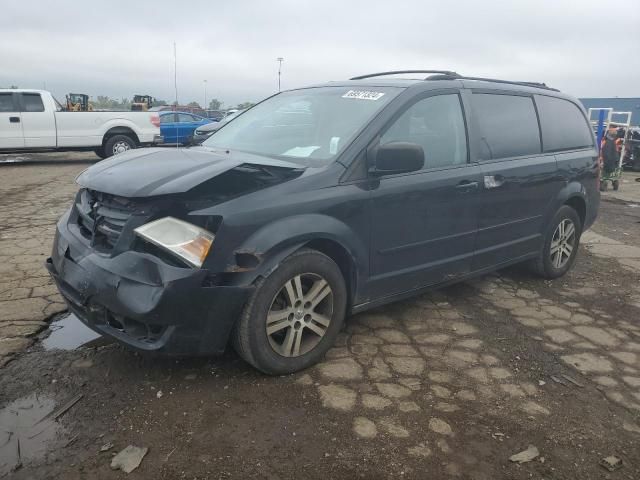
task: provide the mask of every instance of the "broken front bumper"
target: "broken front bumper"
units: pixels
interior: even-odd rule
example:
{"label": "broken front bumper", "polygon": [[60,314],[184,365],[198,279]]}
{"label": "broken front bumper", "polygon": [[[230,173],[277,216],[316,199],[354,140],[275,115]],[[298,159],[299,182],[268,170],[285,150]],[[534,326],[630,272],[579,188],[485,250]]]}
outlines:
{"label": "broken front bumper", "polygon": [[110,336],[136,349],[174,354],[201,355],[223,353],[233,325],[240,313],[253,287],[211,285],[207,270],[175,267],[147,253],[128,251],[113,257],[98,254],[69,231],[66,214],[58,224],[52,255],[47,261],[46,266],[70,309],[88,326],[99,333]]}

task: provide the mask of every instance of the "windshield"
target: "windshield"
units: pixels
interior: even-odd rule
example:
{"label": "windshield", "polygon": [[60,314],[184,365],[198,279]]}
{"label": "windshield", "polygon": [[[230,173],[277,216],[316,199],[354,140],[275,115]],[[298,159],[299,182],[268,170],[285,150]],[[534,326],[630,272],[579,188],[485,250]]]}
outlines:
{"label": "windshield", "polygon": [[319,87],[285,92],[270,98],[241,114],[215,133],[203,145],[207,147],[243,151],[293,161],[309,166],[319,166],[329,163],[339,154],[378,111],[400,92],[402,88],[388,87],[364,87],[357,89],[346,87]]}

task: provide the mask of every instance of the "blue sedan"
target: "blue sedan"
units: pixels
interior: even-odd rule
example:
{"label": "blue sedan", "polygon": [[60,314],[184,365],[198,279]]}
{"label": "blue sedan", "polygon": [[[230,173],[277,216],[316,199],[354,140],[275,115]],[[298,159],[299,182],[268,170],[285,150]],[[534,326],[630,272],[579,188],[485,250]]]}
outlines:
{"label": "blue sedan", "polygon": [[190,143],[195,129],[200,126],[211,123],[210,119],[205,118],[186,112],[171,112],[160,112],[160,125],[161,133],[164,139],[164,144],[186,144]]}

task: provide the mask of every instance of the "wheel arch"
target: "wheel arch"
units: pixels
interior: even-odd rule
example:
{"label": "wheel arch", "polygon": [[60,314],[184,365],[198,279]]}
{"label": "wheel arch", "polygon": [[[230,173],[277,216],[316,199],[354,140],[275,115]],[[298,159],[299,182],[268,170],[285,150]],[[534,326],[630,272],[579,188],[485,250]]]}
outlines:
{"label": "wheel arch", "polygon": [[116,126],[109,129],[104,133],[102,142],[103,149],[108,139],[116,135],[124,135],[128,136],[132,138],[136,144],[136,146],[140,146],[140,141],[138,136],[136,132],[131,128],[127,126]]}
{"label": "wheel arch", "polygon": [[335,218],[319,214],[310,214],[291,217],[279,220],[265,226],[245,240],[240,247],[233,250],[233,258],[226,262],[226,272],[243,272],[243,283],[253,282],[258,278],[268,276],[286,257],[303,248],[310,248],[325,254],[337,264],[343,275],[348,291],[348,300],[350,304],[357,298],[358,290],[368,271],[368,251],[350,227]]}
{"label": "wheel arch", "polygon": [[559,191],[555,201],[551,203],[551,207],[547,212],[545,225],[548,226],[558,210],[565,205],[572,207],[577,212],[584,228],[587,214],[587,192],[584,186],[579,182],[570,182]]}
{"label": "wheel arch", "polygon": [[344,246],[335,240],[323,238],[318,238],[308,242],[301,247],[304,248],[309,248],[320,252],[332,259],[341,271],[347,287],[347,305],[352,305],[354,296],[357,289],[358,282],[357,277],[357,270],[354,258]]}
{"label": "wheel arch", "polygon": [[571,195],[563,204],[569,206],[576,211],[580,219],[581,223],[581,227],[584,228],[585,224],[586,216],[586,201],[584,197],[579,195]]}

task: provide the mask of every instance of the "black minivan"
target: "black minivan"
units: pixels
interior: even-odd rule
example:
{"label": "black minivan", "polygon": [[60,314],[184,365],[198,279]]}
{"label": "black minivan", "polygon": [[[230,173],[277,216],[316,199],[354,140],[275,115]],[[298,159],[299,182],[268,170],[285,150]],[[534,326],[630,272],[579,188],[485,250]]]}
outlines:
{"label": "black minivan", "polygon": [[[93,329],[140,350],[192,355],[222,353],[230,340],[240,355],[257,369],[270,374],[292,373],[318,362],[333,343],[347,315],[523,261],[545,279],[564,275],[575,261],[581,233],[595,221],[599,202],[599,164],[594,138],[582,105],[576,100],[542,84],[465,77],[452,72],[421,70],[375,74],[279,93],[254,106],[217,131],[202,146],[186,149],[146,149],[127,152],[87,168],[77,179],[80,189],[71,208],[60,219],[48,268],[72,312]],[[394,73],[429,75],[417,80],[393,78]]]}

